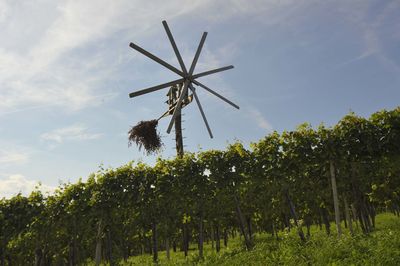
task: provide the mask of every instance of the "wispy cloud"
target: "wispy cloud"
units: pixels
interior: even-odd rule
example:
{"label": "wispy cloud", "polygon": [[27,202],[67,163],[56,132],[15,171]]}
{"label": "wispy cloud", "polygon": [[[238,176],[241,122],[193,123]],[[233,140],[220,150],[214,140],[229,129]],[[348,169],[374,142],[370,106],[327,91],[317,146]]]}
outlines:
{"label": "wispy cloud", "polygon": [[353,8],[342,9],[346,11],[344,11],[345,18],[352,22],[359,29],[363,43],[363,48],[357,56],[348,60],[340,65],[345,65],[362,60],[371,56],[375,56],[381,63],[393,72],[400,73],[400,65],[390,56],[388,56],[385,47],[385,43],[392,38],[397,38],[399,23],[392,23],[392,18],[397,17],[400,10],[400,2],[396,1],[391,1],[386,3],[382,2],[383,6],[380,10],[376,8],[377,16],[371,16],[368,11],[371,7],[371,2],[367,1],[358,1],[360,2],[355,2]]}
{"label": "wispy cloud", "polygon": [[[66,100],[60,99],[59,101],[55,101],[51,103],[50,103],[35,105],[28,107],[24,108],[24,107],[19,108],[15,108],[4,112],[0,112],[0,116],[16,113],[39,109],[43,109],[46,108],[63,104],[66,104]],[[96,103],[103,102],[108,101],[106,100],[111,100],[116,97],[119,93],[104,93],[106,94],[102,94],[95,96],[88,96],[87,98],[81,99],[77,99],[77,102],[81,102],[82,100],[87,101],[91,101],[99,99],[102,99],[102,101],[96,101]]]}
{"label": "wispy cloud", "polygon": [[7,4],[3,1],[1,1],[0,4],[0,22],[4,21],[6,17],[8,10],[7,11],[8,7]]}
{"label": "wispy cloud", "polygon": [[8,150],[0,149],[0,164],[20,163],[26,162],[29,158],[29,157],[28,153],[14,150]]}
{"label": "wispy cloud", "polygon": [[[198,0],[187,2],[177,1],[156,1],[124,0],[108,1],[104,0],[66,1],[45,1],[24,3],[0,2],[0,20],[2,24],[0,34],[9,38],[0,44],[0,112],[6,113],[13,110],[29,110],[29,106],[60,106],[67,110],[77,110],[98,105],[92,98],[98,95],[112,92],[112,89],[105,87],[105,82],[118,78],[117,70],[121,63],[121,52],[113,39],[117,33],[125,32],[118,43],[128,43],[129,38],[150,35],[154,24],[165,18],[171,21],[201,12],[208,15],[200,18],[208,20],[225,20],[237,15],[262,14],[265,18],[265,12],[272,15],[276,9],[287,6],[294,1],[285,1],[281,4],[274,1],[257,0],[250,5],[245,0],[224,1]],[[215,65],[211,55],[209,65]],[[232,47],[224,53],[236,50]]]}
{"label": "wispy cloud", "polygon": [[[77,110],[99,104],[91,99],[97,95],[109,92],[102,84],[113,70],[115,66],[103,53],[105,49],[100,49],[96,46],[86,52],[84,56],[77,49],[84,47],[89,43],[93,43],[128,25],[122,23],[118,16],[125,12],[123,6],[123,1],[86,1],[82,2],[70,1],[60,1],[57,6],[44,2],[38,3],[42,8],[17,21],[11,20],[4,21],[3,31],[13,27],[15,32],[25,28],[31,28],[37,37],[33,40],[27,40],[11,31],[11,40],[14,36],[14,45],[0,47],[0,59],[2,63],[0,67],[0,110],[5,112],[11,109],[21,109],[20,106],[57,105],[69,109]],[[3,16],[11,15],[17,17],[25,12],[31,6],[21,5],[8,5],[4,4],[6,12]],[[28,23],[37,24],[42,24],[45,26],[32,29]],[[26,41],[23,49],[19,48],[21,39]],[[34,17],[39,19],[34,23],[30,20]],[[1,35],[9,36],[0,30]],[[58,16],[47,16],[54,13]],[[37,11],[42,15],[37,17]],[[122,17],[127,18],[126,14]]]}
{"label": "wispy cloud", "polygon": [[88,140],[93,140],[101,138],[103,134],[99,133],[93,133],[89,132],[88,128],[83,125],[77,124],[75,125],[74,125],[62,128],[56,129],[52,131],[44,133],[41,135],[41,139],[44,140],[52,141],[58,143],[62,143],[67,140],[75,140],[79,141]]}
{"label": "wispy cloud", "polygon": [[43,184],[37,181],[27,179],[27,178],[20,174],[13,174],[0,179],[0,198],[10,198],[16,194],[20,193],[25,196],[27,196],[33,191],[37,189],[45,193],[50,193],[54,191],[55,187]]}
{"label": "wispy cloud", "polygon": [[254,120],[259,128],[263,129],[269,132],[271,132],[273,131],[273,127],[270,123],[264,116],[261,112],[254,108],[252,107],[248,107],[250,108],[245,108],[245,110],[250,118]]}

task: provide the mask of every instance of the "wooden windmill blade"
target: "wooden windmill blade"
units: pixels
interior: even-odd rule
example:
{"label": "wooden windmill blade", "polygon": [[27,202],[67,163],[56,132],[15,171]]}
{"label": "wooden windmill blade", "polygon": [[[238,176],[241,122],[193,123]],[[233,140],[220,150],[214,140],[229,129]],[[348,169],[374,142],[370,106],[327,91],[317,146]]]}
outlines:
{"label": "wooden windmill blade", "polygon": [[131,42],[130,45],[130,47],[141,53],[146,56],[160,64],[174,72],[179,75],[183,77],[184,77],[183,73],[179,70],[174,67],[163,60],[161,59],[149,52],[137,45]]}
{"label": "wooden windmill blade", "polygon": [[240,109],[240,107],[231,101],[227,99],[213,90],[209,88],[203,84],[197,81],[198,80],[193,80],[193,84],[194,83],[199,86],[211,93],[218,97],[224,101],[231,105],[237,109]]}
{"label": "wooden windmill blade", "polygon": [[191,83],[189,86],[189,87],[191,90],[198,106],[202,117],[207,129],[211,139],[212,137],[213,139],[213,135],[207,120],[202,107],[199,99],[195,90],[195,89]]}
{"label": "wooden windmill blade", "polygon": [[184,79],[178,79],[176,80],[162,84],[152,87],[134,92],[129,94],[130,99],[131,98],[145,94],[159,90],[164,88],[173,86],[178,84],[184,81]]}
{"label": "wooden windmill blade", "polygon": [[234,66],[232,65],[224,67],[221,68],[218,68],[213,70],[202,72],[192,76],[192,79],[194,79],[208,75],[220,72],[234,68]]}
{"label": "wooden windmill blade", "polygon": [[181,93],[176,104],[176,106],[173,113],[172,117],[167,130],[167,133],[171,133],[170,132],[174,123],[176,117],[181,110],[181,105],[183,100],[186,95],[188,90],[188,86],[190,82],[189,80],[185,80],[183,88]]}
{"label": "wooden windmill blade", "polygon": [[207,32],[204,32],[201,39],[197,50],[193,60],[189,71],[189,72],[190,77],[193,73],[199,57],[203,46],[207,36]]}
{"label": "wooden windmill blade", "polygon": [[[168,127],[167,132],[169,134],[171,130],[175,120],[176,115],[181,111],[181,104],[183,99],[186,95],[190,81],[190,79],[185,80],[185,81],[183,89],[179,98],[175,109]],[[198,60],[208,32],[204,32],[201,39],[199,44],[195,55],[190,68],[188,75],[190,77],[192,75]]]}
{"label": "wooden windmill blade", "polygon": [[169,39],[174,51],[180,65],[182,70],[185,75],[187,74],[187,71],[185,65],[178,49],[172,34],[166,21],[164,20],[162,23]]}

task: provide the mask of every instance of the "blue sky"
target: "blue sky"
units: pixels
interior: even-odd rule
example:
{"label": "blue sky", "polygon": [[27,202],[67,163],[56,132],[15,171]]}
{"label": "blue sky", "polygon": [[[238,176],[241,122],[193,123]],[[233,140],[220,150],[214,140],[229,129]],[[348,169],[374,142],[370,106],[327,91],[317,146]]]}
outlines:
{"label": "blue sky", "polygon": [[[146,156],[135,148],[127,146],[127,130],[139,121],[157,118],[167,109],[164,90],[132,99],[127,96],[130,92],[176,79],[176,75],[130,48],[129,43],[134,42],[174,65],[179,66],[161,23],[167,20],[186,64],[191,62],[203,30],[209,33],[196,69],[200,71],[232,64],[234,69],[200,79],[207,85],[239,105],[241,109],[237,110],[201,89],[197,90],[214,135],[214,140],[209,138],[197,107],[193,104],[184,109],[184,142],[188,151],[213,148],[222,149],[237,138],[246,144],[258,140],[273,130],[291,130],[301,123],[310,122],[314,127],[321,123],[332,125],[351,110],[362,116],[367,116],[380,109],[391,109],[400,104],[400,1],[310,1],[292,0],[170,1],[117,0],[113,1],[63,1],[41,0],[30,1],[0,0],[0,135],[0,197],[8,197],[18,192],[29,193],[39,181],[43,190],[50,190],[63,182],[74,182],[97,170],[100,165],[117,167],[131,160],[153,163],[156,156]],[[161,156],[168,157],[175,155],[173,136],[165,133],[169,119],[162,119],[159,125],[166,146]]]}

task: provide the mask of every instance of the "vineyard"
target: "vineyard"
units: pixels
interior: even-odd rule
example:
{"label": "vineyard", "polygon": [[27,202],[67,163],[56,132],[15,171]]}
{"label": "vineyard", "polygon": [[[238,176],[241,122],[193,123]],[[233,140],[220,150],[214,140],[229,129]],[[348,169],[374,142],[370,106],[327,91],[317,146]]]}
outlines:
{"label": "vineyard", "polygon": [[[294,236],[290,241],[298,243],[316,243],[324,238],[331,239],[331,249],[343,248],[344,243],[353,243],[351,239],[364,235],[383,236],[375,233],[379,230],[378,213],[390,212],[400,217],[400,107],[390,111],[385,110],[374,113],[367,119],[352,113],[345,116],[333,127],[320,126],[315,129],[306,123],[299,126],[295,131],[273,132],[247,148],[240,142],[232,143],[224,150],[211,150],[185,154],[182,158],[158,159],[153,167],[140,162],[132,162],[115,169],[101,169],[87,178],[74,184],[62,184],[53,194],[45,195],[38,190],[33,192],[27,197],[20,195],[0,200],[0,265],[78,265],[107,263],[113,265],[130,261],[133,257],[151,253],[153,262],[160,261],[159,252],[168,260],[176,251],[189,258],[195,253],[198,263],[207,262],[205,246],[210,247],[218,254],[225,247],[234,244],[242,245],[248,255],[258,248],[259,239],[268,236],[268,241],[264,241],[262,252],[273,254],[280,241],[288,241],[288,231]],[[390,235],[385,235],[386,241],[390,243]]]}

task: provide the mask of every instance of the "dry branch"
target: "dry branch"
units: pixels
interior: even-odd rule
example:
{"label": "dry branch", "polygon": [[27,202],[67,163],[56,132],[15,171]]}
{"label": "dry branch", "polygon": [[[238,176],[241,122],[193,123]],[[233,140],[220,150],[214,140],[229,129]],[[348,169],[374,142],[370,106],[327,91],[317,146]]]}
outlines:
{"label": "dry branch", "polygon": [[143,147],[147,155],[158,152],[162,148],[163,144],[160,136],[156,129],[158,124],[158,120],[151,120],[149,121],[141,121],[128,132],[128,146],[131,146],[134,142],[138,147],[140,151]]}

